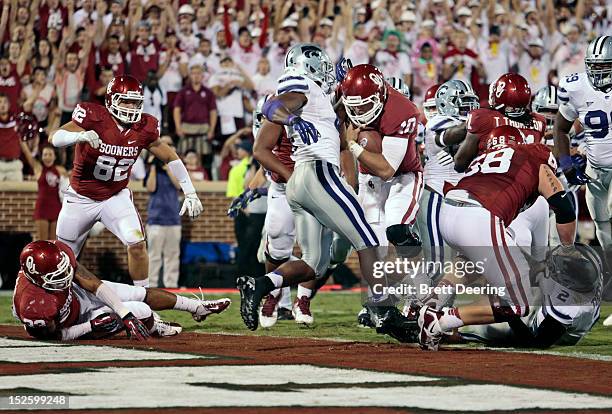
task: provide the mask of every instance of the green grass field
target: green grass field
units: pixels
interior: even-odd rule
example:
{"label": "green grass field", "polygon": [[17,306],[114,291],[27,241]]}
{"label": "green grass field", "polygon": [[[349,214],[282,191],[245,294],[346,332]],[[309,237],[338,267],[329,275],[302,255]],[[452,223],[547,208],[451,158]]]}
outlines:
{"label": "green grass field", "polygon": [[[223,295],[231,298],[233,302],[231,306],[224,314],[211,317],[201,324],[194,322],[189,314],[176,311],[164,311],[160,313],[165,320],[179,322],[185,330],[197,332],[286,337],[300,337],[355,341],[378,342],[396,342],[392,338],[376,334],[374,330],[359,327],[356,322],[356,316],[361,308],[361,298],[359,293],[331,292],[324,292],[317,295],[312,304],[312,309],[316,324],[309,328],[299,326],[292,321],[280,321],[271,329],[258,329],[255,333],[246,329],[239,314],[239,294]],[[550,351],[572,354],[586,354],[604,356],[612,356],[612,328],[605,328],[602,324],[603,319],[612,312],[612,303],[602,306],[601,312],[602,317],[590,334],[575,347],[554,347]],[[10,311],[11,301],[11,295],[2,295],[0,299],[0,324],[17,324]],[[223,297],[216,295],[211,295],[206,298]]]}

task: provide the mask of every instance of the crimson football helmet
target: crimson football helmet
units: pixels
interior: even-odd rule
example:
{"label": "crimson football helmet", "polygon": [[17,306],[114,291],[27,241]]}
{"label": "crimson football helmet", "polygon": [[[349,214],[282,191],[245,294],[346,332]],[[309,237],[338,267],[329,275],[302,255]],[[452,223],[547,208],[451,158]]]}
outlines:
{"label": "crimson football helmet", "polygon": [[489,133],[486,146],[487,150],[499,145],[512,146],[521,144],[525,144],[523,136],[520,130],[512,126],[508,125],[503,125],[495,128]]}
{"label": "crimson football helmet", "polygon": [[425,94],[424,99],[423,108],[424,114],[427,120],[429,120],[434,117],[437,113],[436,98],[435,100],[436,94],[441,84],[435,84],[428,89]]}
{"label": "crimson football helmet", "polygon": [[519,117],[525,114],[528,110],[531,99],[531,91],[528,81],[522,76],[515,73],[506,73],[498,78],[495,82],[490,85],[489,92],[489,103],[490,107],[503,113],[507,116],[513,118]]}
{"label": "crimson football helmet", "polygon": [[[105,99],[106,107],[114,117],[123,123],[129,124],[139,122],[141,118],[143,110],[143,101],[144,99],[143,88],[139,81],[133,77],[128,75],[122,75],[113,78],[108,84]],[[131,104],[131,107],[121,105]]]}
{"label": "crimson football helmet", "polygon": [[363,127],[372,123],[379,117],[382,112],[387,95],[387,87],[384,76],[375,66],[367,64],[361,64],[350,69],[347,74],[340,87],[342,95],[342,102],[351,121],[357,126]]}
{"label": "crimson football helmet", "polygon": [[46,290],[55,291],[61,291],[67,289],[71,285],[74,274],[74,270],[69,255],[57,245],[49,241],[40,240],[27,244],[22,251],[20,257],[20,263],[21,269],[26,277],[34,284],[41,287]]}

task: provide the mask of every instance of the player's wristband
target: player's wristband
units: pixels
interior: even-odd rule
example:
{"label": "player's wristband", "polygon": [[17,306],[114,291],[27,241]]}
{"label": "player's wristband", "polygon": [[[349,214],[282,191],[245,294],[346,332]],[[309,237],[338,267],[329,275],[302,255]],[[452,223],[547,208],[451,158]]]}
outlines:
{"label": "player's wristband", "polygon": [[123,319],[130,312],[118,296],[109,286],[103,282],[98,288],[95,293],[96,297],[97,297],[108,306]]}
{"label": "player's wristband", "polygon": [[68,146],[73,145],[77,142],[80,132],[75,132],[67,131],[62,129],[58,129],[53,135],[52,142],[53,146],[59,148]]}
{"label": "player's wristband", "polygon": [[356,159],[358,159],[361,154],[363,153],[364,149],[361,145],[357,144],[355,141],[351,141],[351,142],[349,145],[349,151],[353,154]]}
{"label": "player's wristband", "polygon": [[191,194],[196,192],[187,170],[183,163],[180,159],[170,161],[167,165],[171,172],[179,183],[184,194]]}

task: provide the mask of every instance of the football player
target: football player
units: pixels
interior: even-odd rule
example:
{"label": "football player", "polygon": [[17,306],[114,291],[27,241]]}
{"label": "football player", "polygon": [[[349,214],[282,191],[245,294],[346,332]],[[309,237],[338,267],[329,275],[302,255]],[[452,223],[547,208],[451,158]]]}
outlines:
{"label": "football player", "polygon": [[[260,278],[245,276],[238,278],[237,284],[241,294],[241,315],[246,326],[253,331],[258,328],[258,307],[262,299],[274,289],[322,277],[329,263],[330,248],[334,232],[347,239],[358,252],[362,274],[371,285],[377,282],[373,275],[373,264],[377,259],[378,238],[366,220],[354,190],[339,174],[340,166],[346,177],[354,176],[354,162],[350,156],[340,156],[341,149],[345,149],[345,141],[340,138],[341,125],[334,110],[331,100],[335,84],[334,67],[328,55],[317,44],[303,43],[294,46],[288,51],[285,61],[285,72],[278,82],[277,94],[266,102],[262,111],[266,119],[278,125],[290,126],[296,134],[288,134],[294,148],[293,157],[295,164],[293,172],[278,163],[268,164],[262,158],[262,164],[267,170],[277,172],[287,181],[286,196],[295,217],[298,242],[302,250],[302,260],[285,262],[274,271]],[[380,312],[392,312],[393,306],[379,306]],[[394,316],[401,316],[398,311]]]}
{"label": "football player", "polygon": [[603,271],[603,265],[599,254],[589,246],[576,243],[577,254],[571,257],[561,254],[563,248],[559,246],[552,250],[545,272],[540,273],[538,283],[540,291],[540,306],[531,307],[528,315],[522,318],[517,318],[505,323],[464,327],[459,329],[459,336],[462,341],[484,343],[489,345],[506,347],[513,346],[534,348],[547,348],[553,345],[576,345],[592,328],[600,316],[601,295]]}
{"label": "football player", "polygon": [[41,339],[71,340],[81,338],[99,338],[113,335],[125,329],[129,337],[138,340],[146,340],[152,332],[160,336],[175,336],[183,329],[178,325],[164,322],[154,317],[153,310],[175,309],[190,312],[196,322],[201,322],[210,314],[223,312],[230,304],[230,299],[207,301],[200,299],[192,299],[176,295],[161,289],[127,285],[100,280],[76,261],[74,253],[69,246],[58,240],[30,242],[22,251],[20,257],[20,268],[13,296],[13,314],[24,326],[30,336]]}
{"label": "football player", "polygon": [[436,94],[440,84],[435,84],[428,89],[424,97],[423,107],[422,111],[427,121],[437,114],[436,98]]}
{"label": "football player", "polygon": [[555,158],[547,147],[541,144],[524,144],[521,132],[516,128],[501,135],[494,129],[487,141],[484,153],[472,162],[469,169],[457,185],[445,184],[445,197],[440,216],[440,231],[444,241],[474,263],[480,263],[489,286],[500,288],[496,294],[488,295],[490,304],[455,307],[446,307],[439,310],[424,305],[419,312],[420,342],[423,349],[436,350],[444,333],[465,325],[486,324],[509,321],[526,315],[529,309],[529,267],[507,227],[516,217],[526,203],[542,195],[555,212],[557,221],[557,228],[562,244],[562,254],[572,256],[576,221],[573,205],[555,174],[557,166]]}
{"label": "football player", "polygon": [[65,194],[57,225],[57,237],[71,248],[77,257],[92,227],[98,220],[127,246],[129,273],[135,285],[148,287],[148,259],[143,225],[133,202],[130,190],[126,188],[132,167],[142,150],[146,149],[168,165],[169,170],[177,179],[186,196],[180,214],[187,212],[193,220],[202,212],[203,208],[186,168],[174,150],[159,140],[159,121],[152,116],[143,112],[143,87],[134,77],[123,75],[114,78],[108,85],[105,100],[105,106],[84,102],[77,105],[72,113],[72,120],[50,134],[49,141],[55,148],[76,145],[74,167],[71,176],[71,183]]}
{"label": "football player", "polygon": [[[461,80],[451,80],[439,86],[435,95],[436,109],[436,114],[430,117],[426,125],[425,144],[426,163],[424,170],[424,178],[425,186],[417,219],[423,242],[424,257],[434,263],[444,263],[444,245],[439,229],[440,210],[442,204],[444,182],[456,184],[463,175],[455,171],[452,156],[445,151],[446,145],[444,140],[447,130],[459,127],[465,129],[465,122],[470,111],[479,108],[479,99],[470,86]],[[437,283],[437,274],[433,273],[428,277]],[[430,281],[425,279],[419,283],[426,283]]]}
{"label": "football player", "polygon": [[[608,275],[612,264],[612,227],[611,223],[612,211],[612,187],[610,183],[612,179],[612,135],[610,129],[612,118],[609,110],[612,97],[612,36],[600,36],[589,42],[585,57],[585,72],[569,75],[560,81],[558,93],[560,104],[559,111],[555,119],[554,132],[555,149],[558,153],[560,166],[570,184],[582,185],[586,183],[586,201],[589,212],[595,224],[597,239],[604,250]],[[570,140],[569,133],[576,119],[579,119],[585,134],[587,161],[586,170],[579,164],[580,160],[572,157],[570,151]],[[612,324],[610,316],[605,322]],[[604,296],[608,293],[606,288]]]}

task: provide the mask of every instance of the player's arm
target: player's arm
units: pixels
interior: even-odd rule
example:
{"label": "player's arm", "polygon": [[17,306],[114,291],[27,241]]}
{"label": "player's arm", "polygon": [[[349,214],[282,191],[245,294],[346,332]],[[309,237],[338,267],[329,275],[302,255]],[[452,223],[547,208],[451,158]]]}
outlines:
{"label": "player's arm", "polygon": [[553,211],[556,219],[556,226],[559,236],[562,245],[567,246],[573,245],[575,239],[576,225],[576,216],[574,207],[572,202],[562,185],[549,165],[540,164],[538,191],[545,198]]}
{"label": "player's arm", "polygon": [[[91,130],[88,131],[78,125],[74,121],[70,121],[51,133],[48,139],[49,143],[55,147],[58,148],[74,145],[79,142],[83,142],[87,143],[94,148],[98,148],[100,144],[100,140],[98,135],[95,131]],[[79,106],[77,105],[76,111]]]}
{"label": "player's arm", "polygon": [[478,152],[479,137],[475,134],[468,132],[463,142],[460,146],[457,152],[454,157],[455,166],[455,170],[461,173],[466,171],[472,161],[476,156]]}
{"label": "player's arm", "polygon": [[299,116],[300,110],[308,103],[308,98],[304,94],[297,92],[289,92],[274,96],[267,100],[262,109],[263,115],[271,122],[282,125],[292,125]]}
{"label": "player's arm", "polygon": [[401,163],[404,158],[411,140],[403,137],[393,137],[385,136],[382,141],[382,153],[376,153],[368,151],[359,145],[356,141],[360,130],[351,125],[347,131],[348,148],[352,152],[356,159],[375,175],[386,181],[394,176]]}
{"label": "player's arm", "polygon": [[159,138],[149,145],[148,150],[155,156],[163,162],[167,164],[169,171],[175,178],[178,182],[182,190],[185,195],[185,199],[179,215],[183,215],[187,211],[190,218],[194,219],[202,213],[203,207],[201,202],[198,197],[188,172],[186,168],[174,149],[164,143]]}
{"label": "player's arm", "polygon": [[248,185],[248,189],[252,190],[265,186],[267,180],[266,179],[264,172],[264,168],[260,166],[255,174],[249,182]]}
{"label": "player's arm", "polygon": [[436,133],[435,142],[439,147],[451,147],[455,145],[459,144],[464,141],[467,135],[467,127],[465,123],[463,123],[458,125],[451,127],[437,134]]}
{"label": "player's arm", "polygon": [[276,157],[272,151],[276,145],[283,132],[283,126],[277,123],[274,123],[268,120],[264,120],[255,140],[253,152],[254,158],[267,170],[279,174],[284,180],[288,181],[291,176],[290,170]]}
{"label": "player's arm", "polygon": [[556,157],[560,160],[564,158],[570,156],[570,138],[569,134],[574,122],[566,119],[560,112],[557,112],[556,118],[554,124],[553,136],[554,144],[554,153]]}
{"label": "player's arm", "polygon": [[345,123],[341,121],[340,124],[340,167],[346,181],[355,191],[358,191],[357,171],[355,159],[349,148],[348,143],[346,139],[347,131]]}

